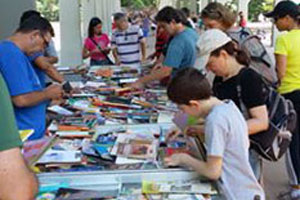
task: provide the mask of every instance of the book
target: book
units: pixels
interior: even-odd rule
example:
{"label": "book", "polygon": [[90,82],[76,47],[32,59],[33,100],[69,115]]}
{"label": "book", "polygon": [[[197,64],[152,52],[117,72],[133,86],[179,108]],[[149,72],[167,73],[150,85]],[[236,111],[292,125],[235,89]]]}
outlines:
{"label": "book", "polygon": [[69,116],[73,115],[74,113],[60,106],[56,105],[49,107],[46,109],[52,112],[62,115]]}
{"label": "book", "polygon": [[147,159],[155,159],[155,147],[152,142],[153,141],[143,140],[130,140],[129,143],[119,143],[118,146],[117,155],[119,156],[128,157],[126,158],[142,159],[146,160]]}
{"label": "book", "polygon": [[75,151],[81,149],[82,147],[82,140],[80,139],[71,139],[73,140],[68,139],[64,139],[58,138],[60,139],[57,139],[55,143],[52,147],[52,149],[57,150],[71,150]]}
{"label": "book", "polygon": [[62,138],[91,138],[92,136],[92,132],[84,131],[59,131],[55,132],[56,135]]}
{"label": "book", "polygon": [[73,151],[67,150],[69,151],[57,150],[49,149],[37,162],[37,164],[63,163],[64,164],[69,163],[67,164],[73,163],[71,164],[79,163],[77,164],[81,163],[81,151]]}
{"label": "book", "polygon": [[164,193],[183,194],[216,194],[216,190],[213,187],[211,183],[207,182],[201,182],[197,180],[193,180],[191,181],[170,182],[163,182],[143,181],[142,184],[142,190],[143,194],[160,194]]}
{"label": "book", "polygon": [[58,131],[71,131],[69,132],[74,131],[81,131],[90,132],[92,131],[88,128],[90,127],[86,127],[71,125],[58,125]]}
{"label": "book", "polygon": [[192,125],[196,125],[198,121],[198,118],[193,117],[186,114],[182,112],[177,112],[174,117],[173,120],[172,120],[181,131],[184,132],[187,127]]}
{"label": "book", "polygon": [[188,115],[182,112],[177,112],[174,117],[172,121],[173,121],[176,126],[183,132],[187,126],[188,122]]}
{"label": "book", "polygon": [[60,188],[57,193],[55,199],[58,200],[86,200],[90,199],[109,200],[117,200],[118,192],[117,190],[110,193],[112,193],[111,196],[105,195],[103,191],[84,190],[74,189],[64,188]]}
{"label": "book", "polygon": [[182,153],[190,154],[189,150],[185,147],[178,148],[174,148],[168,147],[166,148],[165,149],[165,157],[169,157],[173,155],[173,154],[177,154]]}
{"label": "book", "polygon": [[33,129],[28,129],[30,130],[21,130],[19,131],[20,137],[23,143],[24,142],[32,135],[33,135],[34,131]]}
{"label": "book", "polygon": [[28,141],[23,144],[22,152],[25,159],[29,166],[33,166],[36,162],[44,153],[48,149],[54,144],[57,138],[54,136],[50,136],[52,137],[44,137],[41,139],[32,141]]}

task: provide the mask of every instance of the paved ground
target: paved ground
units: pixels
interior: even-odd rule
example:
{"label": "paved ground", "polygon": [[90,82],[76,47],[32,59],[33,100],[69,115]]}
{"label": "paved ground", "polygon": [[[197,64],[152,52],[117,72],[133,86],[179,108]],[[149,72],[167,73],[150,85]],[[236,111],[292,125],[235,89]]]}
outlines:
{"label": "paved ground", "polygon": [[284,158],[277,162],[264,162],[264,167],[263,171],[264,177],[264,187],[267,197],[268,200],[276,200],[279,193],[288,191],[289,190],[288,185],[288,177],[285,165],[285,158]]}

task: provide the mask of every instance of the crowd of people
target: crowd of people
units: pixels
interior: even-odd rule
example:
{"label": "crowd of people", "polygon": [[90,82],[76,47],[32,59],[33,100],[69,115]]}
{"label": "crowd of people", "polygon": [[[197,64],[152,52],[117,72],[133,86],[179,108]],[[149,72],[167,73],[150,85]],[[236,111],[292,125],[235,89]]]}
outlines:
{"label": "crowd of people", "polygon": [[[155,61],[150,73],[142,76],[135,82],[129,85],[132,89],[143,89],[149,82],[158,81],[167,86],[167,93],[170,100],[175,103],[182,112],[199,119],[199,123],[193,127],[194,134],[203,137],[206,150],[206,158],[203,162],[187,154],[175,154],[164,161],[170,166],[185,166],[193,168],[197,173],[217,182],[220,193],[219,198],[231,200],[266,200],[263,181],[263,159],[259,152],[251,145],[251,137],[262,133],[270,128],[270,117],[266,100],[266,81],[257,65],[258,61],[241,44],[245,33],[252,34],[247,30],[245,16],[241,12],[237,14],[222,4],[214,2],[208,4],[201,12],[199,18],[187,8],[177,9],[167,6],[154,15],[151,11],[139,13],[132,12],[113,14],[113,32],[111,37],[102,31],[102,21],[97,16],[91,19],[88,28],[88,36],[84,41],[82,52],[83,59],[90,58],[90,65],[110,65],[129,66],[140,69],[142,63],[149,59]],[[18,130],[34,129],[34,133],[28,140],[41,139],[46,133],[46,108],[53,101],[60,100],[64,94],[62,87],[64,78],[53,65],[59,61],[53,43],[54,31],[49,21],[35,11],[26,11],[21,17],[19,27],[11,36],[0,42],[0,136],[0,199],[8,200],[23,199],[33,199],[38,187],[38,182],[34,175],[26,166],[20,150],[22,144],[18,134]],[[300,120],[300,8],[292,1],[282,1],[276,5],[273,11],[266,13],[265,17],[272,19],[278,30],[287,32],[277,37],[274,53],[275,60],[277,92],[292,102]],[[291,200],[300,200],[300,127],[293,128],[290,147],[285,154],[291,189],[288,194]],[[146,41],[152,29],[156,28],[155,35],[156,39],[155,52],[147,58],[146,49]],[[214,75],[214,81],[209,81],[206,75],[210,72]],[[183,134],[189,134],[188,129]],[[110,54],[114,55],[112,60]],[[198,30],[204,27],[203,31]]]}

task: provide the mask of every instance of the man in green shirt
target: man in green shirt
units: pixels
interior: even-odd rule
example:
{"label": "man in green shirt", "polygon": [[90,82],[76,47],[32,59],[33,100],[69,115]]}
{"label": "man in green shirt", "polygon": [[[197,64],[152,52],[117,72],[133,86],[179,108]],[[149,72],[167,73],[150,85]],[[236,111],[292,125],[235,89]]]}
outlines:
{"label": "man in green shirt", "polygon": [[37,180],[33,173],[27,167],[20,150],[22,143],[17,129],[12,106],[9,94],[5,83],[1,74],[0,75],[0,141],[0,196],[1,200],[15,200],[19,199],[26,200],[32,200],[37,192],[38,188]]}

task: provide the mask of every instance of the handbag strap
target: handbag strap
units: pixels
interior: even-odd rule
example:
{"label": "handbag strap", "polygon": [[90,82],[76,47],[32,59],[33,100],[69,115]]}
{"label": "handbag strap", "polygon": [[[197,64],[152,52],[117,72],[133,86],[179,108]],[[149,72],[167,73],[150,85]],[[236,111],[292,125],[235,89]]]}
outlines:
{"label": "handbag strap", "polygon": [[105,58],[111,62],[111,61],[106,52],[104,52],[100,45],[93,39],[90,37],[89,38],[96,46],[105,57]]}

